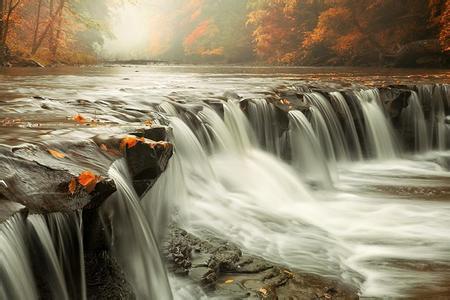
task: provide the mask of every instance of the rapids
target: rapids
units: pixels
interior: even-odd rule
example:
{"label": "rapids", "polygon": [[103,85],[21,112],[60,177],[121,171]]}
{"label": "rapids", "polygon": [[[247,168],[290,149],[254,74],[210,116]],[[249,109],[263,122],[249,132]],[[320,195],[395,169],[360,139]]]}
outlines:
{"label": "rapids", "polygon": [[[142,67],[112,72],[102,68],[76,73],[55,70],[45,76],[14,70],[2,76],[0,92],[5,99],[0,113],[11,118],[23,114],[22,125],[9,131],[2,127],[2,142],[15,144],[30,139],[45,138],[54,127],[64,125],[68,114],[80,113],[94,117],[110,125],[142,122],[150,116],[159,116],[170,124],[175,151],[168,168],[149,192],[139,199],[131,185],[124,161],[117,161],[109,173],[120,190],[102,213],[113,216],[112,244],[114,252],[138,298],[169,299],[208,298],[200,289],[179,278],[167,274],[158,251],[168,224],[172,220],[199,236],[210,233],[238,244],[243,250],[297,270],[337,278],[359,287],[361,296],[387,298],[420,297],[424,295],[448,295],[450,278],[450,130],[446,113],[450,104],[449,85],[418,85],[395,126],[381,100],[379,91],[374,85],[383,84],[383,73],[365,78],[362,71],[334,72],[290,69],[270,70],[249,68],[225,70],[189,67],[181,71]],[[31,216],[26,223],[18,216],[0,225],[0,242],[9,246],[0,248],[0,277],[5,283],[0,289],[0,296],[33,300],[37,284],[30,271],[31,258],[24,244],[31,238],[36,241],[54,284],[49,291],[57,298],[71,298],[75,288],[80,291],[79,297],[85,297],[82,259],[72,260],[69,268],[63,258],[71,242],[64,240],[60,216]],[[287,127],[282,128],[275,106],[264,98],[277,86],[303,95],[309,109],[286,112]],[[83,255],[79,230],[82,225],[78,216],[72,216],[64,222],[74,225],[69,234]],[[403,77],[402,70],[394,83],[412,80],[448,81],[447,74]],[[329,84],[328,98],[318,92],[316,79],[333,82],[340,77],[345,84]],[[413,132],[413,149],[407,150],[398,124]],[[26,226],[33,229],[33,238],[26,234]],[[247,110],[242,108],[241,100],[248,100]],[[74,129],[62,126],[58,134]],[[43,104],[52,111],[43,114]],[[67,269],[78,275],[70,278]],[[41,126],[32,126],[39,121]]]}

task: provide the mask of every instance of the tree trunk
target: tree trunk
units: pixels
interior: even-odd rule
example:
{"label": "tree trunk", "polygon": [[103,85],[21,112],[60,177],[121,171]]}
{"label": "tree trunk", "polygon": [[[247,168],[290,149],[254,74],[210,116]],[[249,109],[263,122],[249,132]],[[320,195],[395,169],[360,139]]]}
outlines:
{"label": "tree trunk", "polygon": [[63,11],[62,9],[58,16],[58,21],[56,35],[53,48],[53,52],[52,54],[55,59],[56,59],[56,56],[59,43],[61,33],[62,29],[61,30],[63,15]]}
{"label": "tree trunk", "polygon": [[[52,60],[56,59],[55,58],[54,47],[55,42],[55,38],[54,33],[55,35],[54,28],[54,24],[52,24],[49,31],[49,45],[48,45],[50,52]],[[52,17],[53,17],[54,9],[54,0],[50,0],[49,5],[49,16]]]}
{"label": "tree trunk", "polygon": [[38,30],[39,32],[40,18],[41,14],[42,0],[39,0],[38,4],[38,8],[36,20],[35,28],[33,36],[32,48],[32,52],[34,48],[35,50],[37,40]]}
{"label": "tree trunk", "polygon": [[38,39],[31,52],[32,55],[34,55],[40,47],[41,46],[44,39],[47,35],[51,27],[52,26],[53,26],[57,18],[56,18],[53,16],[60,15],[61,15],[65,4],[65,0],[61,0],[60,4],[55,13],[52,17],[50,21],[45,28],[43,32]]}

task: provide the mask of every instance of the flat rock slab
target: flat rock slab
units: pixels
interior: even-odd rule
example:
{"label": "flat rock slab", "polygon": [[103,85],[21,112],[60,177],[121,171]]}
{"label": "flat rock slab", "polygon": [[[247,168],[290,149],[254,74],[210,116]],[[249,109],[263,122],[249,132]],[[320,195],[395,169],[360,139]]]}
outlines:
{"label": "flat rock slab", "polygon": [[[113,180],[109,178],[108,171],[114,161],[123,158],[127,161],[133,181],[141,194],[151,187],[154,182],[165,169],[172,154],[173,148],[171,144],[166,141],[165,128],[151,128],[135,129],[127,133],[109,135],[103,134],[78,140],[64,138],[31,144],[23,144],[18,146],[0,145],[0,198],[26,206],[31,212],[42,213],[72,211],[85,208],[96,208],[116,190]],[[95,176],[95,183],[93,188],[82,185],[79,176],[86,171]],[[138,141],[133,145],[124,145],[123,140],[129,136]],[[0,201],[0,210],[3,205]]]}
{"label": "flat rock slab", "polygon": [[235,245],[226,241],[212,237],[201,239],[173,225],[171,225],[168,238],[163,248],[164,253],[168,263],[168,267],[171,272],[178,275],[187,277],[195,283],[201,285],[209,297],[217,297],[221,299],[306,299],[359,299],[358,292],[356,288],[333,279],[292,270],[255,256],[245,254]]}

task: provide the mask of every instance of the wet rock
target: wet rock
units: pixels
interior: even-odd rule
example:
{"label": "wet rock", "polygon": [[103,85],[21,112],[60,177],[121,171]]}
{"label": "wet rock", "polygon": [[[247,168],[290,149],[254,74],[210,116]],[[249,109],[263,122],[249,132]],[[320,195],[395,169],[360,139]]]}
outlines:
{"label": "wet rock", "polygon": [[[173,149],[171,143],[148,140],[144,143],[139,143],[134,147],[125,150],[125,155],[120,152],[120,144],[124,135],[103,135],[79,141],[67,140],[54,140],[33,144],[25,144],[13,147],[4,145],[0,145],[0,193],[6,200],[22,204],[32,212],[43,213],[71,211],[85,208],[90,209],[96,208],[116,190],[114,183],[108,176],[108,169],[114,161],[124,156],[127,161],[133,179],[142,192],[148,189],[165,169],[172,154]],[[85,171],[89,171],[96,176],[96,184],[94,188],[86,188],[77,183],[78,176]],[[137,132],[144,136],[165,137],[160,128],[154,130],[146,129]],[[73,181],[75,186],[72,191],[69,186]]]}
{"label": "wet rock", "polygon": [[116,260],[110,256],[108,252],[104,251],[93,254],[85,255],[86,284],[88,299],[136,299],[131,287],[126,280],[124,274]]}
{"label": "wet rock", "polygon": [[[358,292],[356,288],[335,280],[316,275],[288,269],[258,257],[242,253],[239,247],[226,241],[213,237],[206,233],[204,238],[199,238],[171,224],[167,241],[164,246],[164,252],[170,271],[173,272],[181,267],[186,270],[185,275],[192,281],[201,285],[210,297],[230,299],[253,299],[258,298],[269,299],[358,299]],[[207,266],[204,262],[209,258]]]}
{"label": "wet rock", "polygon": [[408,106],[409,102],[409,98],[411,95],[411,91],[407,89],[403,89],[395,87],[384,87],[380,88],[379,87],[380,97],[383,105],[391,120],[397,120],[401,114],[402,110]]}

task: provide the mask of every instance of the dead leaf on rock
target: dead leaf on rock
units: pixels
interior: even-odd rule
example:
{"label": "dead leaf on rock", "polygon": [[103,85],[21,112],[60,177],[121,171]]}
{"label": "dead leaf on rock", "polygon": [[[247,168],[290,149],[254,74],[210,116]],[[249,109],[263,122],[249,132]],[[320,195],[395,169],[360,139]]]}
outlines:
{"label": "dead leaf on rock", "polygon": [[138,138],[134,136],[130,136],[123,138],[120,144],[120,150],[123,151],[127,149],[132,148],[139,142],[145,142],[145,138]]}
{"label": "dead leaf on rock", "polygon": [[52,156],[56,158],[61,159],[65,157],[65,154],[62,153],[56,150],[49,149],[48,151]]}
{"label": "dead leaf on rock", "polygon": [[234,282],[234,280],[232,279],[228,279],[230,280],[226,280],[225,283],[226,284],[230,284]]}
{"label": "dead leaf on rock", "polygon": [[100,178],[100,177],[95,175],[95,174],[90,171],[83,171],[78,177],[78,183],[83,186],[84,186],[87,192],[90,193],[94,190],[96,185],[98,182]]}

